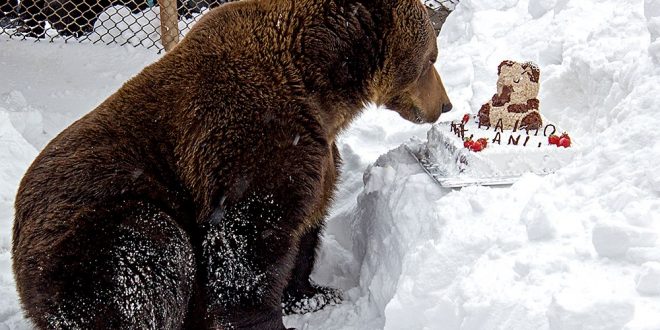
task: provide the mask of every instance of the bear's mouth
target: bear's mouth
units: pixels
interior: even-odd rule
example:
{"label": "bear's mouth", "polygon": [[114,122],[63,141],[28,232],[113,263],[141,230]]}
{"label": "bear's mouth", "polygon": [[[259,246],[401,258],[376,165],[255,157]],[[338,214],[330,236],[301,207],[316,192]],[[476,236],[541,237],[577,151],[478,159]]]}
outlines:
{"label": "bear's mouth", "polygon": [[420,124],[426,123],[425,122],[425,121],[422,114],[422,110],[418,107],[417,106],[413,106],[412,108],[413,116],[413,122]]}

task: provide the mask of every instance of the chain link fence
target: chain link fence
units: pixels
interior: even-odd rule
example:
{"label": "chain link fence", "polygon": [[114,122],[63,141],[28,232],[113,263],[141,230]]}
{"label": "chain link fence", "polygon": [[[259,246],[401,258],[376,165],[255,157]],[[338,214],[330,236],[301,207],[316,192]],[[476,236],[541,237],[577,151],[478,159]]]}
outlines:
{"label": "chain link fence", "polygon": [[[178,41],[202,15],[211,9],[231,0],[0,0],[0,35],[6,35],[13,39],[27,39],[37,41],[61,39],[65,41],[83,42],[140,46],[160,51],[171,49]],[[424,0],[437,33],[447,16],[460,0]]]}

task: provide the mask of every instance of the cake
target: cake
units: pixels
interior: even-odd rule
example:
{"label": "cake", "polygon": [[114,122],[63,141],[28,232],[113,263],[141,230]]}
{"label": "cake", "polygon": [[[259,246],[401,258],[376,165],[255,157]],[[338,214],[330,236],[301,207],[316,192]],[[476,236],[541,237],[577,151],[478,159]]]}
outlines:
{"label": "cake", "polygon": [[543,123],[542,118],[539,111],[540,103],[538,99],[540,72],[538,66],[531,62],[521,63],[507,60],[502,62],[498,68],[497,93],[492,97],[490,101],[482,106],[478,113],[480,124],[487,126],[494,125],[500,121],[504,129],[525,128],[533,129],[540,128]]}
{"label": "cake", "polygon": [[[573,159],[575,152],[575,145],[572,140],[569,148],[562,147],[549,143],[550,136],[556,136],[561,131],[555,124],[549,123],[534,129],[505,129],[501,126],[485,126],[480,124],[474,116],[467,122],[459,122],[441,123],[434,125],[427,135],[428,140],[424,146],[424,156],[432,163],[445,165],[443,171],[445,176],[452,177],[463,175],[474,178],[491,178],[516,177],[529,172],[543,175],[551,173],[562,167]],[[487,146],[478,152],[464,145],[466,140],[476,141],[486,138]]]}
{"label": "cake", "polygon": [[549,174],[564,166],[574,158],[576,152],[574,143],[568,134],[559,127],[542,116],[540,112],[540,103],[538,99],[540,70],[534,63],[519,63],[505,60],[499,67],[498,74],[497,92],[488,102],[483,105],[477,115],[466,114],[460,122],[443,122],[434,125],[427,135],[428,141],[411,150],[428,172],[446,186],[458,186],[473,183],[488,184],[511,183],[524,173]]}

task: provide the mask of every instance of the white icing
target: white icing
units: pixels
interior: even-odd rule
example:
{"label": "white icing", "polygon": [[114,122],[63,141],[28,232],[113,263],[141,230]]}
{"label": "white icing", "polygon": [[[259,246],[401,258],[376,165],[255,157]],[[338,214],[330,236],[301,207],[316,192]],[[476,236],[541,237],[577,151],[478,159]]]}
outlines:
{"label": "white icing", "polygon": [[[472,136],[474,142],[480,138],[488,138],[488,146],[480,152],[474,152],[464,147],[462,138],[451,129],[452,123],[445,122],[434,125],[428,133],[427,151],[432,160],[445,166],[448,176],[467,175],[474,177],[489,177],[516,176],[529,172],[540,174],[552,173],[570,162],[576,154],[576,147],[572,138],[572,146],[567,148],[550,145],[543,129],[526,131],[497,130],[493,127],[488,128],[484,127],[479,128],[477,123],[472,120],[464,125],[466,137]],[[508,144],[511,136],[515,138],[520,137],[518,145]],[[499,131],[502,142],[499,144],[492,142]],[[547,135],[551,134],[553,130],[550,126],[547,131]],[[562,131],[557,127],[555,134],[560,135]],[[526,146],[522,145],[529,136]],[[549,122],[544,118],[544,123]]]}

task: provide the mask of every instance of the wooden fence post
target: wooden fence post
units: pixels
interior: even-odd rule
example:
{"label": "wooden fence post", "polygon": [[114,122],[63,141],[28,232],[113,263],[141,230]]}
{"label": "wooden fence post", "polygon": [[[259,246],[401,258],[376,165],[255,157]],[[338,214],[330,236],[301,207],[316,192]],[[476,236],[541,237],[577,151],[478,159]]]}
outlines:
{"label": "wooden fence post", "polygon": [[178,43],[179,39],[178,21],[177,0],[158,0],[160,7],[161,36],[161,42],[166,52],[170,50]]}

